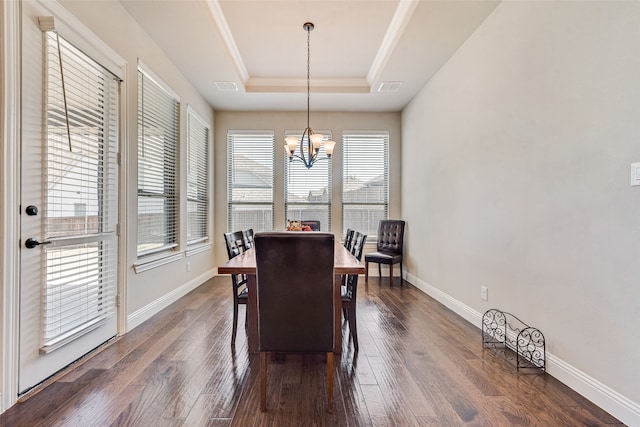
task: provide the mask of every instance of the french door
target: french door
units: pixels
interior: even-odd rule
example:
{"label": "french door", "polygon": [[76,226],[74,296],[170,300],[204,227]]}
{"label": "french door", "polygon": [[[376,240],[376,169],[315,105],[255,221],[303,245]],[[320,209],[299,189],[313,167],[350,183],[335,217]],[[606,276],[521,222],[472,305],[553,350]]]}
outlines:
{"label": "french door", "polygon": [[21,247],[19,392],[25,392],[117,334],[116,304],[118,247],[117,225],[118,221],[119,79],[55,31],[42,31],[33,19],[23,18],[22,108]]}

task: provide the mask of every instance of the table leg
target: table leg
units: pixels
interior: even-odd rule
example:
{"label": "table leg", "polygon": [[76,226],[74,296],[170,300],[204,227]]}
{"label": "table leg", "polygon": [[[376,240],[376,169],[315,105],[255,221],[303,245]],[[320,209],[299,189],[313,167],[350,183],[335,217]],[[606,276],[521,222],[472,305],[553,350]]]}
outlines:
{"label": "table leg", "polygon": [[334,354],[341,354],[342,348],[342,328],[341,326],[342,314],[341,281],[341,275],[336,273],[334,280]]}
{"label": "table leg", "polygon": [[249,353],[258,353],[259,349],[258,334],[258,316],[257,297],[256,274],[249,274],[247,277],[248,297],[247,306],[247,323],[248,349]]}

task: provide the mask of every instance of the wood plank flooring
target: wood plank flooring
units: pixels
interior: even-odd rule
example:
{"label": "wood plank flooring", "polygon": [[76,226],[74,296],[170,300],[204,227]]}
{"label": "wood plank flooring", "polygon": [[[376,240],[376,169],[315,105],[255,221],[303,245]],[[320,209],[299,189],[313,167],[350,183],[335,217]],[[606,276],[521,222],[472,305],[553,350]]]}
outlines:
{"label": "wood plank flooring", "polygon": [[[215,277],[129,333],[69,369],[54,382],[0,416],[0,426],[216,426],[589,426],[622,425],[619,421],[548,375],[518,374],[513,366],[490,350],[482,350],[480,330],[407,283],[390,287],[387,279],[370,278],[368,284],[361,280],[358,295],[358,326],[360,351],[355,355],[350,340],[345,337],[342,356],[335,359],[335,409],[332,415],[326,411],[325,361],[321,355],[287,355],[269,363],[267,413],[259,411],[259,357],[247,354],[242,311],[235,348],[231,346],[232,297],[229,277]],[[348,326],[344,322],[343,332],[348,338]]]}

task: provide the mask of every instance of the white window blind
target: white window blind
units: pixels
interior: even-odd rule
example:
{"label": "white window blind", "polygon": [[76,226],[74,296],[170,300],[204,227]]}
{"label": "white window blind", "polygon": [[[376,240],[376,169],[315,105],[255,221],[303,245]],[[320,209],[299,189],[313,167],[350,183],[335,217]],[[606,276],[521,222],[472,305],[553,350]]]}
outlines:
{"label": "white window blind", "polygon": [[375,241],[380,220],[388,218],[388,157],[389,136],[387,131],[343,131],[343,183],[342,194],[343,236],[349,228],[367,234],[369,241]]}
{"label": "white window blind", "polygon": [[45,83],[46,136],[44,140],[43,177],[45,200],[43,216],[45,240],[49,242],[42,250],[43,280],[43,318],[41,351],[49,352],[92,330],[114,316],[117,284],[117,241],[116,230],[118,218],[118,173],[117,156],[119,145],[119,79],[54,32],[46,32]]}
{"label": "white window blind", "polygon": [[194,112],[189,110],[188,119],[187,174],[187,245],[208,241],[208,223],[209,161],[209,129],[206,123]]}
{"label": "white window blind", "polygon": [[228,199],[228,231],[237,231],[252,228],[255,232],[273,230],[274,206],[274,141],[275,137],[273,131],[252,131],[230,130],[227,137]]}
{"label": "white window blind", "polygon": [[169,250],[177,246],[178,203],[177,192],[177,160],[179,137],[179,100],[146,72],[139,68],[138,73],[138,232],[137,253],[138,257]]}
{"label": "white window blind", "polygon": [[[308,170],[301,161],[292,160],[285,154],[285,219],[290,220],[320,220],[320,231],[331,231],[331,159],[319,160]],[[302,137],[302,131],[286,131],[284,135]],[[324,135],[323,142],[331,139],[331,133],[327,131],[315,131]],[[326,152],[322,143],[318,158],[326,158]]]}

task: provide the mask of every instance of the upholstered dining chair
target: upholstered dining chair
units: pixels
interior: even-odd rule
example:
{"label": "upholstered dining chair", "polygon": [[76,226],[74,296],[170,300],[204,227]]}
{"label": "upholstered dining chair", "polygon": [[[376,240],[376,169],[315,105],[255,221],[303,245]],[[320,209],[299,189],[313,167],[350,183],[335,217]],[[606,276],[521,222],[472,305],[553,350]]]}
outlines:
{"label": "upholstered dining chair", "polygon": [[[260,406],[262,411],[266,411],[267,367],[267,353],[312,352],[326,353],[327,363],[327,395],[328,411],[333,412],[333,378],[334,310],[334,235],[329,233],[260,232],[255,235],[256,265],[258,300],[260,368]],[[313,260],[312,266],[308,261]]]}
{"label": "upholstered dining chair", "polygon": [[306,226],[305,225],[310,227],[312,231],[321,231],[320,226],[320,221],[318,220],[305,220],[301,221],[301,223],[302,226]]}
{"label": "upholstered dining chair", "polygon": [[[237,333],[238,313],[238,308],[241,304],[246,306],[248,299],[248,294],[247,279],[245,275],[237,274],[231,274],[233,298],[233,314],[232,337],[231,344],[234,345],[235,343]],[[231,259],[238,255],[244,251],[244,233],[241,231],[230,233],[225,233],[224,235],[229,259]]]}
{"label": "upholstered dining chair", "polygon": [[401,220],[381,220],[379,224],[377,240],[377,248],[376,252],[369,253],[365,255],[365,281],[368,281],[368,269],[370,261],[378,264],[379,277],[381,277],[381,264],[389,265],[389,272],[390,284],[393,285],[393,265],[400,262],[400,282],[402,285],[402,265],[403,241],[405,221]]}
{"label": "upholstered dining chair", "polygon": [[[358,274],[353,275],[347,275],[341,290],[342,309],[343,315],[348,322],[350,333],[354,347],[356,353],[359,349],[357,333],[357,322],[356,309]],[[353,254],[360,262],[362,255],[364,246],[366,242],[367,236],[356,231],[357,239],[354,238]]]}

